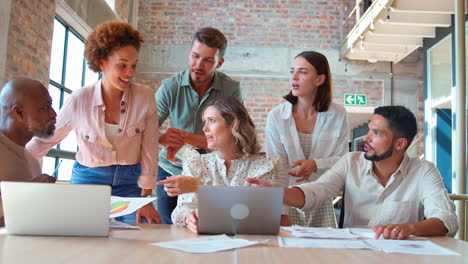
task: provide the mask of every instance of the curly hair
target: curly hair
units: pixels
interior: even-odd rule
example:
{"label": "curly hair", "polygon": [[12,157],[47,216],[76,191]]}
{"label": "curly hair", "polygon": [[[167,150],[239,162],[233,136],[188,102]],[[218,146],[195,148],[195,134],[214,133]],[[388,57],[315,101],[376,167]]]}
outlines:
{"label": "curly hair", "polygon": [[234,122],[239,122],[233,126],[232,133],[240,150],[240,156],[243,158],[258,154],[260,150],[260,147],[257,140],[255,126],[244,105],[235,98],[231,96],[229,97],[222,97],[210,102],[206,105],[205,110],[209,107],[212,106],[216,108],[224,119],[227,125],[230,125]]}
{"label": "curly hair", "polygon": [[143,38],[139,32],[129,24],[121,21],[113,20],[98,25],[88,36],[85,43],[85,56],[88,62],[90,69],[96,73],[101,72],[99,65],[102,59],[107,59],[113,51],[122,47],[129,46],[133,46],[139,52]]}

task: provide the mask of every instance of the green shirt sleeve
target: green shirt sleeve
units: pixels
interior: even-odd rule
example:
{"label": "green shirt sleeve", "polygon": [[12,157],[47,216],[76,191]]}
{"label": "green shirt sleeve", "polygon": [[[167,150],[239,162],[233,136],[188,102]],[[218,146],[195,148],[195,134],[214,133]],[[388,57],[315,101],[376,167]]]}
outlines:
{"label": "green shirt sleeve", "polygon": [[161,126],[167,118],[168,117],[170,112],[171,98],[169,90],[164,84],[164,81],[163,81],[157,91],[155,95],[157,106],[159,121],[159,126]]}
{"label": "green shirt sleeve", "polygon": [[239,83],[237,83],[237,87],[235,91],[233,92],[232,96],[239,100],[242,104],[243,102],[243,100],[241,91]]}

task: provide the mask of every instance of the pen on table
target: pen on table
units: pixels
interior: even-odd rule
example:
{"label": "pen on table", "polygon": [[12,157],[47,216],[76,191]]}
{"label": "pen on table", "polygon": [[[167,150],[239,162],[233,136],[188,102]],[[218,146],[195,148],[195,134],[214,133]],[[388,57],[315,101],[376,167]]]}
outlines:
{"label": "pen on table", "polygon": [[63,160],[60,160],[55,169],[52,175],[51,176],[55,178],[57,178],[58,170]]}

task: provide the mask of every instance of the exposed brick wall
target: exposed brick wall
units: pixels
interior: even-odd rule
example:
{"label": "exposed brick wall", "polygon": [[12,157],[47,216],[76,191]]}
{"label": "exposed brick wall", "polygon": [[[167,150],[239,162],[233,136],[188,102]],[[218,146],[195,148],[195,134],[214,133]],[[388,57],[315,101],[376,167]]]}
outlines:
{"label": "exposed brick wall", "polygon": [[55,0],[37,0],[33,1],[23,0],[14,0],[11,7],[11,14],[8,39],[6,68],[5,79],[9,80],[19,75],[32,77],[38,79],[45,85],[48,83],[51,44],[53,28],[53,21],[55,13]]}
{"label": "exposed brick wall", "polygon": [[282,97],[289,92],[288,78],[273,78],[269,77],[265,78],[253,77],[245,77],[239,78],[238,76],[237,80],[240,81],[244,102],[245,105],[256,127],[258,139],[263,151],[265,138],[265,131],[267,115],[270,110],[284,101]]}
{"label": "exposed brick wall", "polygon": [[343,104],[344,96],[346,94],[363,94],[367,95],[367,106],[376,107],[382,105],[383,84],[383,80],[358,80],[354,79],[334,78],[333,81],[333,101],[339,104]]}
{"label": "exposed brick wall", "polygon": [[[212,26],[222,30],[228,39],[229,45],[228,49],[233,49],[245,47],[274,47],[285,48],[297,54],[299,50],[329,50],[338,51],[340,42],[340,12],[342,0],[323,1],[315,0],[241,0],[237,1],[191,0],[148,0],[139,2],[139,20],[138,28],[144,36],[145,41],[144,45],[156,46],[179,45],[189,45],[192,33],[203,26]],[[290,65],[282,65],[285,71],[275,76],[271,74],[263,76],[261,66],[254,78],[244,73],[235,74],[227,72],[231,77],[240,81],[245,104],[256,125],[260,143],[264,144],[264,133],[267,114],[269,110],[283,101],[282,97],[289,91],[287,71]],[[336,61],[330,62],[332,70],[334,102],[343,105],[343,94],[348,93],[365,93],[368,97],[368,106],[377,106],[382,104],[383,84],[382,80],[357,77],[350,74],[334,73]],[[162,78],[153,78],[164,74],[147,75],[151,70],[139,68],[139,72],[147,72],[139,76],[139,81],[157,89]],[[343,2],[348,12],[354,7],[355,1],[351,0]],[[346,30],[352,28],[355,19],[351,19]],[[168,62],[155,60],[154,64],[163,65]],[[180,66],[180,70],[187,68],[186,64]]]}
{"label": "exposed brick wall", "polygon": [[[155,79],[145,79],[139,76],[136,76],[138,77],[134,80],[138,83],[143,84],[150,87],[151,88],[156,92],[157,89],[160,85],[163,78],[154,80]],[[166,76],[169,77],[171,76]]]}
{"label": "exposed brick wall", "polygon": [[341,1],[337,0],[320,1],[304,0],[273,0],[215,1],[163,0],[140,1],[139,16],[139,28],[146,37],[147,45],[180,44],[189,44],[189,37],[196,29],[209,25],[219,28],[225,33],[231,45],[278,46],[305,48],[337,49],[339,44],[340,22],[339,8]]}

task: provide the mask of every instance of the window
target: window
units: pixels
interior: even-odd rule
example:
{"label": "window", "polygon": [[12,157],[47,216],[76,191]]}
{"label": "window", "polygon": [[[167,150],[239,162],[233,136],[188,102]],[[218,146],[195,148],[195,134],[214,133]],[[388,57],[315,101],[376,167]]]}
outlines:
{"label": "window", "polygon": [[[49,92],[52,98],[54,109],[57,113],[67,100],[72,92],[85,85],[93,83],[99,79],[99,74],[93,72],[88,68],[84,55],[84,39],[58,18],[54,19],[54,27],[52,45],[51,63],[50,67]],[[55,172],[59,181],[69,181],[71,177],[71,171],[77,150],[76,137],[74,133],[70,133],[67,137],[49,151],[43,161],[43,172],[51,175]],[[60,165],[56,172],[56,167]]]}
{"label": "window", "polygon": [[434,162],[437,166],[437,142],[436,138],[437,122],[437,109],[446,108],[451,108],[452,66],[452,36],[450,34],[439,41],[427,50],[426,58],[427,72],[427,95],[424,108],[425,116],[424,118],[427,124],[425,142],[425,159]]}
{"label": "window", "polygon": [[115,12],[115,0],[105,0],[105,1],[110,8]]}

